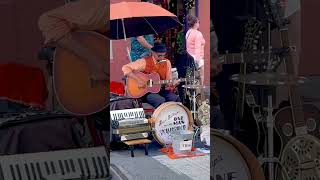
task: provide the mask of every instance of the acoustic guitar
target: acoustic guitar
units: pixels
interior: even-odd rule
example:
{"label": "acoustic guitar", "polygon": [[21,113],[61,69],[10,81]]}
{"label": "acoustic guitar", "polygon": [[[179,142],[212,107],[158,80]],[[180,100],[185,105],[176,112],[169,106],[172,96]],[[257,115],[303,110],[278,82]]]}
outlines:
{"label": "acoustic guitar", "polygon": [[127,87],[126,91],[128,96],[134,98],[139,98],[143,96],[148,93],[156,93],[160,92],[162,85],[163,85],[175,82],[175,81],[179,82],[183,82],[188,80],[188,78],[184,78],[168,80],[160,80],[160,78],[159,74],[155,73],[147,74],[140,72],[135,72],[135,75],[142,79],[146,80],[148,82],[147,83],[145,87],[139,87],[136,79],[129,77],[127,77],[126,81]]}
{"label": "acoustic guitar", "polygon": [[[90,76],[90,70],[88,64],[78,56],[71,52],[63,48],[57,47],[54,56],[53,71],[54,87],[56,96],[58,101],[64,109],[69,113],[80,116],[93,114],[102,110],[107,106],[108,96],[107,89],[108,91],[107,81],[93,81]],[[94,32],[74,32],[74,36],[78,38],[86,47],[106,61],[100,62],[102,67],[107,65],[109,46],[109,40],[102,35]]]}

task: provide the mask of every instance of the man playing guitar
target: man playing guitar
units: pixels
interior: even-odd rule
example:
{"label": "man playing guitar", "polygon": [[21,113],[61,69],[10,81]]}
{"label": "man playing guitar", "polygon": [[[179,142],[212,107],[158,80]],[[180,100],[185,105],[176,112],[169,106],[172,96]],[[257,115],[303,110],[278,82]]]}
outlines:
{"label": "man playing guitar", "polygon": [[[166,54],[166,48],[164,44],[159,43],[155,43],[153,49],[152,47],[152,52],[151,56],[136,60],[137,61],[124,65],[122,68],[124,75],[137,80],[139,87],[145,87],[147,84],[147,80],[139,78],[134,72],[143,72],[147,74],[154,73],[158,73],[161,80],[172,80],[171,66],[171,62],[167,59],[164,58]],[[178,83],[174,82],[176,83],[166,85],[166,87],[161,89],[161,91],[157,94],[153,93],[149,93],[142,97],[150,104],[155,108],[156,108],[163,103],[169,101],[180,102],[179,96],[173,93],[172,88]]]}

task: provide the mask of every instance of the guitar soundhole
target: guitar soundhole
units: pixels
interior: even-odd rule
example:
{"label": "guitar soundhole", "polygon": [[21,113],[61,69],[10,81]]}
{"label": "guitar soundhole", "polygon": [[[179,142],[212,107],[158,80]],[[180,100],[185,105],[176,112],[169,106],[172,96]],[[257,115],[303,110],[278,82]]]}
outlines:
{"label": "guitar soundhole", "polygon": [[150,79],[147,81],[147,85],[148,87],[152,87],[153,83],[152,79]]}
{"label": "guitar soundhole", "polygon": [[306,123],[308,131],[314,131],[316,128],[316,123],[315,119],[311,118],[310,118],[308,119],[307,119]]}
{"label": "guitar soundhole", "polygon": [[285,136],[289,137],[293,135],[293,129],[292,124],[288,123],[285,123],[282,128],[282,131]]}

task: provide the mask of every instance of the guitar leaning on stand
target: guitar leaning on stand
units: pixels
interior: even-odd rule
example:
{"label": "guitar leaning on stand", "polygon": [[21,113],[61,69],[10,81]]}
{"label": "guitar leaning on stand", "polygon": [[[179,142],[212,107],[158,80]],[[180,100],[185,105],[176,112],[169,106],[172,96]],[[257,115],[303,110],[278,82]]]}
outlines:
{"label": "guitar leaning on stand", "polygon": [[[320,179],[320,139],[319,141],[320,134],[319,130],[320,126],[319,122],[320,120],[320,111],[313,104],[302,104],[301,99],[297,91],[296,85],[291,85],[289,88],[289,94],[290,106],[282,109],[275,114],[275,128],[281,138],[282,149],[280,159],[285,171],[280,171],[276,172],[280,180],[281,179],[287,179],[286,174],[291,179],[301,180],[304,179]],[[286,66],[288,74],[294,75],[294,68],[291,55],[288,54]],[[288,30],[286,28],[281,30],[281,35],[282,45],[288,48]]]}

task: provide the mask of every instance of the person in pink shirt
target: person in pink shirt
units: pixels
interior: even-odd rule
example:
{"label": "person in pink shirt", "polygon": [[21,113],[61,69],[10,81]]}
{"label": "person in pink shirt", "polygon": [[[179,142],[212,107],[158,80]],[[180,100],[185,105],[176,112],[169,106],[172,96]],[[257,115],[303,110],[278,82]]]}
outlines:
{"label": "person in pink shirt", "polygon": [[194,58],[195,62],[200,70],[201,83],[203,84],[204,80],[204,52],[205,40],[202,33],[198,30],[200,25],[200,22],[198,18],[194,16],[190,15],[188,17],[188,23],[189,29],[186,34],[186,44],[187,52]]}

